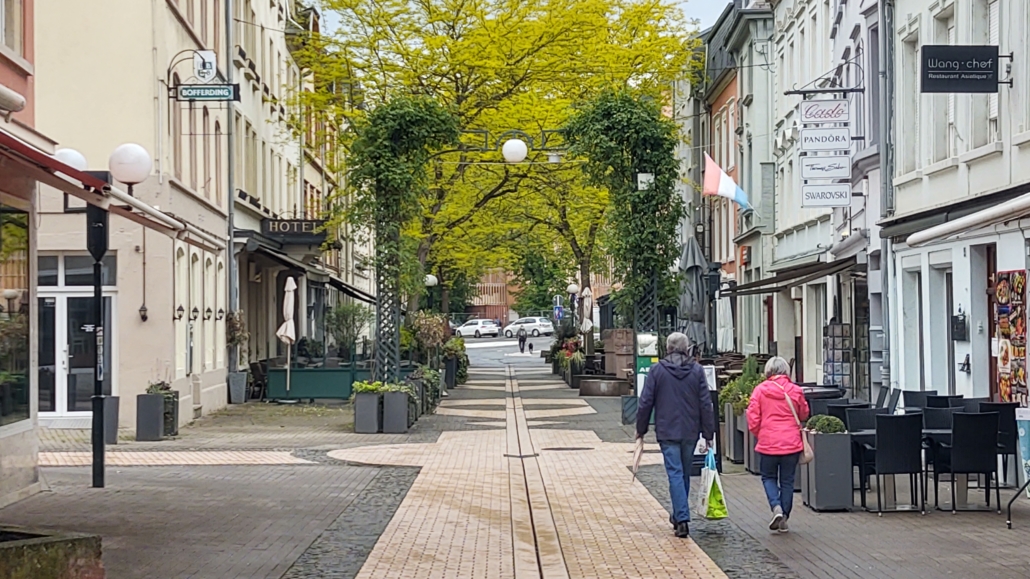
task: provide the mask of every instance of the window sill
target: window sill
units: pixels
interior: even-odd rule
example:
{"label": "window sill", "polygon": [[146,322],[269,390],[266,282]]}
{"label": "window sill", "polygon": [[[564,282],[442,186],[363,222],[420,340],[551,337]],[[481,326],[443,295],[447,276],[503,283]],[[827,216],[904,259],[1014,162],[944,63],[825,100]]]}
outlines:
{"label": "window sill", "polygon": [[27,76],[34,76],[34,65],[6,45],[0,44],[0,55],[14,66],[23,72]]}
{"label": "window sill", "polygon": [[1021,147],[1030,144],[1030,131],[1026,131],[1015,135],[1011,138],[1011,143],[1013,146],[1017,146]]}
{"label": "window sill", "polygon": [[916,170],[903,175],[898,176],[894,180],[894,186],[897,187],[905,185],[914,181],[922,179],[923,175],[922,170]]}
{"label": "window sill", "polygon": [[971,164],[991,156],[1002,153],[1004,146],[1002,141],[996,141],[989,144],[967,152],[959,157],[959,162],[966,164]]}
{"label": "window sill", "polygon": [[952,169],[957,169],[959,165],[959,157],[950,157],[941,161],[940,161],[926,167],[922,171],[922,175],[928,177]]}

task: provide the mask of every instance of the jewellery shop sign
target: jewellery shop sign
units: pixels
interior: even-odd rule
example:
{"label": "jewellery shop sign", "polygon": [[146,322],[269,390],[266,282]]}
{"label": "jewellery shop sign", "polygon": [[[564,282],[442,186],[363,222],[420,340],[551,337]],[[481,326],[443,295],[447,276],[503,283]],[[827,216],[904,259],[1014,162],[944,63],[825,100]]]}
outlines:
{"label": "jewellery shop sign", "polygon": [[800,132],[801,151],[806,154],[799,159],[802,199],[802,208],[849,207],[852,199],[851,176],[852,161],[850,152],[852,143],[850,127],[850,102],[845,99],[807,100],[799,106],[799,114],[803,127]]}

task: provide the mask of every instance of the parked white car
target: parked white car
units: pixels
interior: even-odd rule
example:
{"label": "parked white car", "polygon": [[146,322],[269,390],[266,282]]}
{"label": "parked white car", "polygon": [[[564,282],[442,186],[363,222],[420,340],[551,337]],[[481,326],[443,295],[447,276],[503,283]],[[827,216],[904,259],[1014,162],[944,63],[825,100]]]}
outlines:
{"label": "parked white car", "polygon": [[505,327],[503,331],[505,337],[510,338],[514,337],[518,332],[520,328],[525,328],[528,334],[534,337],[542,335],[549,336],[554,333],[554,328],[552,323],[548,318],[528,317],[519,319]]}
{"label": "parked white car", "polygon": [[501,330],[493,320],[480,320],[469,320],[455,330],[456,337],[466,337],[473,336],[477,338],[484,336],[490,336],[497,337]]}

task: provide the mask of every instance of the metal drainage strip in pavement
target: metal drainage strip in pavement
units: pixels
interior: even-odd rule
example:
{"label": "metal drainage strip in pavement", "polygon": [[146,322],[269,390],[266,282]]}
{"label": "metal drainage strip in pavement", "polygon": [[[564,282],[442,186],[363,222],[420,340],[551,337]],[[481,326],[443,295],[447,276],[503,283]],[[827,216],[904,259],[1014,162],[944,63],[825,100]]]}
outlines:
{"label": "metal drainage strip in pavement", "polygon": [[515,574],[518,579],[569,579],[570,575],[563,555],[539,463],[533,447],[518,384],[511,366],[507,368],[506,393],[506,456],[509,463],[509,479],[515,562]]}

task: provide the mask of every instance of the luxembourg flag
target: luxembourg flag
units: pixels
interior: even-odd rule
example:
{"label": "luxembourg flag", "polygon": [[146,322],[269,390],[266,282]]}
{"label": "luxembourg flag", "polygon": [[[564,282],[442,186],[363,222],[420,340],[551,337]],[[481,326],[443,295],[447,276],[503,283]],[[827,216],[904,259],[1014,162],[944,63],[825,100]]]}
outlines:
{"label": "luxembourg flag", "polygon": [[713,195],[723,197],[738,203],[742,208],[747,209],[751,208],[747,195],[717,163],[705,152],[705,173],[702,193],[705,195]]}

